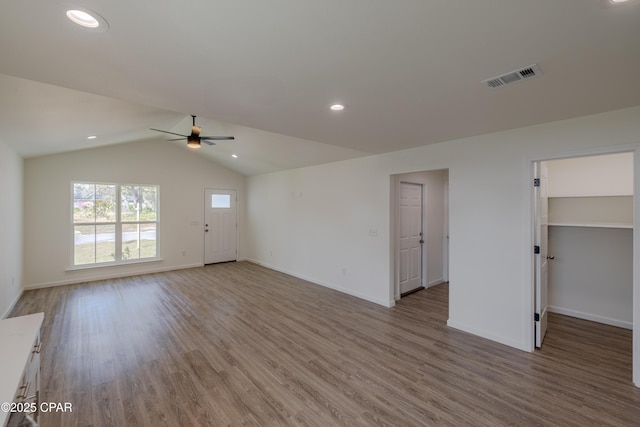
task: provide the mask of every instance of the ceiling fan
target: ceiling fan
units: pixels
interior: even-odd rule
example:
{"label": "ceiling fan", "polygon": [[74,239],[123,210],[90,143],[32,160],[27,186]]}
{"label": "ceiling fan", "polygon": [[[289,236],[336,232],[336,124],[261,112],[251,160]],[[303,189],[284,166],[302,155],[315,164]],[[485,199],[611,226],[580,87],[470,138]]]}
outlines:
{"label": "ceiling fan", "polygon": [[173,141],[182,140],[186,139],[188,147],[196,149],[201,147],[201,142],[210,145],[217,145],[212,141],[219,140],[232,140],[236,139],[232,136],[200,136],[201,128],[202,127],[196,126],[195,121],[196,117],[195,115],[191,115],[193,121],[191,135],[184,135],[176,133],[158,129],[151,128],[150,130],[161,132],[174,135],[180,136],[181,138],[170,139],[169,141]]}

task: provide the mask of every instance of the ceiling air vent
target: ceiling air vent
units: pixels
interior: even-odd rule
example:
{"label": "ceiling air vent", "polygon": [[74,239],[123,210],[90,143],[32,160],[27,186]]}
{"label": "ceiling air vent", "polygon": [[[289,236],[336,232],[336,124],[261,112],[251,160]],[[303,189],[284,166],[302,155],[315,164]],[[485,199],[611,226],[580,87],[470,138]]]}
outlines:
{"label": "ceiling air vent", "polygon": [[543,74],[536,63],[527,67],[517,70],[495,77],[481,81],[485,84],[490,88],[495,88],[503,86],[539,76]]}

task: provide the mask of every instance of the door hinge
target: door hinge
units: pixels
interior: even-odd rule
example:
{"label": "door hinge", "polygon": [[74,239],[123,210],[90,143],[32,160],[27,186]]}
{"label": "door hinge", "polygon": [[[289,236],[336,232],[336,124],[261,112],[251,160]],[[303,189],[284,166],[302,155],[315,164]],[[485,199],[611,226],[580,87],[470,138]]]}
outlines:
{"label": "door hinge", "polygon": [[536,245],[534,247],[534,254],[540,254],[540,246]]}
{"label": "door hinge", "polygon": [[534,178],[534,187],[540,187],[540,178]]}
{"label": "door hinge", "polygon": [[539,320],[540,322],[540,317],[539,313],[534,313],[534,321],[538,322]]}

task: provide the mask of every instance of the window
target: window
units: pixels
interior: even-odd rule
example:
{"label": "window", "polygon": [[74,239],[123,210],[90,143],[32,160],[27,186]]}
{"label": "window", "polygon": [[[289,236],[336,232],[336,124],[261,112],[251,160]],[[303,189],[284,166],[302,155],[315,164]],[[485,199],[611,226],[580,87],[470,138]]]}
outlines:
{"label": "window", "polygon": [[229,194],[212,194],[211,205],[212,208],[230,208],[231,206],[231,195]]}
{"label": "window", "polygon": [[140,260],[153,260],[159,257],[158,231],[159,225],[159,187],[146,185],[128,185],[74,182],[72,186],[73,196],[73,241],[72,266],[84,266],[118,264]]}

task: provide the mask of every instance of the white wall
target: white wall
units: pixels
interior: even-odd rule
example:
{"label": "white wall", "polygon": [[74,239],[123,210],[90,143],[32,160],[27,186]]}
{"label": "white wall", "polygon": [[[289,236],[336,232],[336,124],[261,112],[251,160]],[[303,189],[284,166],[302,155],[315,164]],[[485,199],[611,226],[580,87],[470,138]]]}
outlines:
{"label": "white wall", "polygon": [[4,143],[0,142],[0,272],[0,317],[5,318],[21,293],[22,275],[22,266],[23,260],[22,256],[23,204],[23,159]]}
{"label": "white wall", "polygon": [[[439,144],[314,167],[252,177],[248,181],[248,194],[250,233],[248,252],[250,258],[271,266],[382,304],[393,304],[393,284],[390,233],[390,175],[422,170],[449,169],[450,290],[449,325],[500,342],[529,351],[533,349],[532,218],[532,161],[638,145],[640,141],[640,107],[458,140]],[[635,321],[635,382],[640,385],[640,315],[635,315]],[[635,282],[635,308],[640,308],[640,286]],[[369,230],[377,230],[377,237],[369,237]],[[640,247],[640,240],[635,239],[634,248]]]}
{"label": "white wall", "polygon": [[[244,257],[245,245],[244,231],[245,199],[245,180],[243,176],[217,165],[182,146],[177,146],[162,140],[145,141],[34,158],[25,159],[25,183],[24,284],[28,288],[62,284],[155,271],[161,271],[203,264],[204,239],[203,226],[204,188],[233,189],[238,190],[239,240],[238,249],[240,258]],[[66,271],[71,262],[70,247],[72,241],[71,216],[71,184],[73,180],[139,184],[158,184],[160,188],[160,248],[162,261],[82,270]]]}
{"label": "white wall", "polygon": [[427,171],[427,182],[425,188],[425,221],[427,264],[427,287],[444,282],[444,241],[447,233],[445,229],[446,224],[445,217],[445,190],[447,170]]}
{"label": "white wall", "polygon": [[604,196],[600,197],[559,197],[549,198],[549,224],[564,225],[568,224],[577,225],[597,225],[611,227],[627,227],[631,228],[633,224],[633,196]]}
{"label": "white wall", "polygon": [[548,302],[550,311],[630,329],[633,321],[632,286],[633,258],[633,230],[619,228],[583,227],[549,226],[549,254],[556,257],[549,264],[549,298]]}
{"label": "white wall", "polygon": [[628,152],[605,155],[581,157],[556,160],[547,162],[548,168],[548,197],[579,197],[602,196],[633,196],[633,154]]}
{"label": "white wall", "polygon": [[393,295],[389,290],[389,176],[380,172],[381,158],[375,156],[248,178],[251,190],[248,194],[249,258],[265,265],[383,305],[394,305]]}

